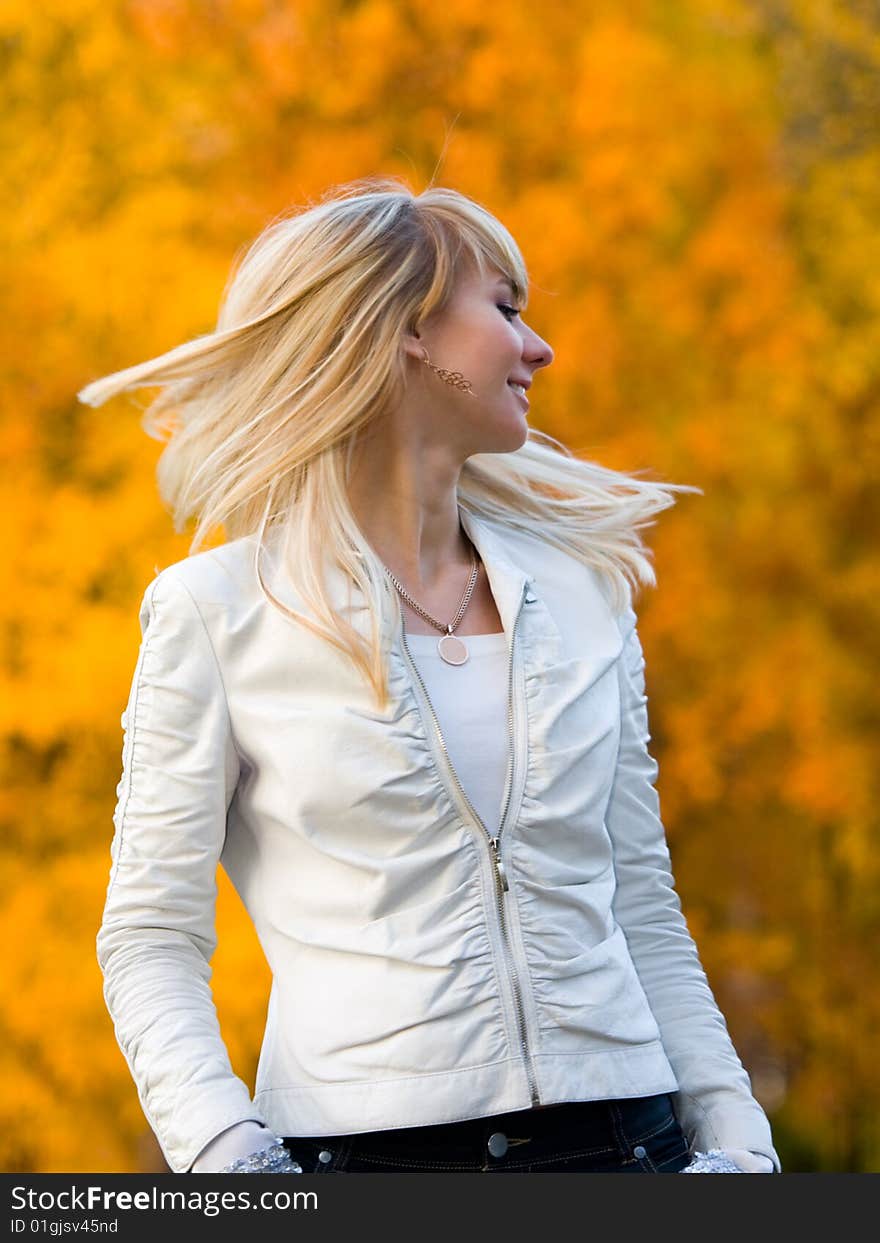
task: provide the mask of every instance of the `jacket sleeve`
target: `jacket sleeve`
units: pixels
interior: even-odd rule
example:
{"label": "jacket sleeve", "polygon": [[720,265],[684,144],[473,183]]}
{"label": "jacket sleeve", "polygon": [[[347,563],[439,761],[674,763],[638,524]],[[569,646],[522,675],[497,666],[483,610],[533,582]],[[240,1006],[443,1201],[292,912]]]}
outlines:
{"label": "jacket sleeve", "polygon": [[221,1035],[209,985],[215,940],[216,869],[225,838],[227,812],[240,772],[232,738],[224,688],[210,640],[193,597],[171,567],[160,573],[146,589],[140,608],[141,643],[123,723],[122,776],[117,788],[109,883],[95,947],[104,982],[104,996],[118,1042],[136,1086],[142,1109],[173,1172],[183,1174],[210,1140],[242,1119],[263,1121],[244,1082],[234,1074]]}
{"label": "jacket sleeve", "polygon": [[620,622],[624,643],[618,663],[621,704],[621,739],[606,821],[613,847],[616,884],[613,912],[627,940],[632,960],[661,1033],[662,1041],[680,1088],[673,1096],[676,1114],[692,1149],[735,1148],[765,1155],[780,1169],[767,1117],[751,1091],[750,1080],[732,1044],[724,1019],[715,1001],[685,921],[675,887],[655,782],[659,767],[646,746],[650,738],[645,685],[645,663],[633,609],[628,607]]}

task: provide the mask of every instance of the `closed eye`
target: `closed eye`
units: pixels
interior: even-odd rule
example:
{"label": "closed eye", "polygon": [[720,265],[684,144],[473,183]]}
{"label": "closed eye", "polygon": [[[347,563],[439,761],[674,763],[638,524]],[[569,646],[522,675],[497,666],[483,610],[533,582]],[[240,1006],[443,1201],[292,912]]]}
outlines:
{"label": "closed eye", "polygon": [[506,304],[498,304],[498,307],[509,321],[520,313],[517,308]]}

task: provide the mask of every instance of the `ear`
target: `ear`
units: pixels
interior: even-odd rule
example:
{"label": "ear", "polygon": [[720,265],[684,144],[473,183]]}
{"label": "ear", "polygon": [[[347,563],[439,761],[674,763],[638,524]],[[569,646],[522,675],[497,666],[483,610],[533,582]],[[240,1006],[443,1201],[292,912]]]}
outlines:
{"label": "ear", "polygon": [[402,337],[403,351],[418,361],[423,362],[426,351],[426,347],[417,330],[409,333],[404,333]]}

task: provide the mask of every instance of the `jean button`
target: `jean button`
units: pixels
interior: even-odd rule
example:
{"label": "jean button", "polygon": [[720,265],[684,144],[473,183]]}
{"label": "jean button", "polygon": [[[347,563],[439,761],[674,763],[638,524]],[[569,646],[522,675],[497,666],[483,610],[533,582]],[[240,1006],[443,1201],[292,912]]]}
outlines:
{"label": "jean button", "polygon": [[488,1144],[488,1150],[491,1155],[495,1157],[500,1157],[504,1156],[508,1149],[508,1141],[506,1135],[500,1132],[496,1132],[489,1137]]}
{"label": "jean button", "polygon": [[645,1148],[641,1145],[637,1145],[633,1150],[633,1156],[638,1159],[642,1159],[646,1157],[647,1153]]}
{"label": "jean button", "polygon": [[318,1157],[319,1161],[323,1163],[329,1163],[332,1159],[332,1153],[325,1149],[319,1152]]}

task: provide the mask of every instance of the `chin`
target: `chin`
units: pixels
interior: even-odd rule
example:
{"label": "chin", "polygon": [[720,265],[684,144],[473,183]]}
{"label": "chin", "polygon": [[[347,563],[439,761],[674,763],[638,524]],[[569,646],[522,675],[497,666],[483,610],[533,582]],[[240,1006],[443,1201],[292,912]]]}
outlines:
{"label": "chin", "polygon": [[483,433],[480,445],[472,450],[472,454],[489,453],[506,453],[513,452],[521,448],[528,440],[529,425],[527,419],[523,416],[519,421],[511,421],[508,413],[507,418],[491,427],[487,424],[482,429]]}
{"label": "chin", "polygon": [[474,454],[507,453],[515,452],[525,444],[528,438],[526,429],[520,435],[493,438],[492,443],[487,443],[474,450]]}
{"label": "chin", "polygon": [[512,429],[508,438],[509,442],[502,451],[508,452],[512,452],[521,448],[527,442],[529,428],[528,423],[524,421],[519,427]]}

